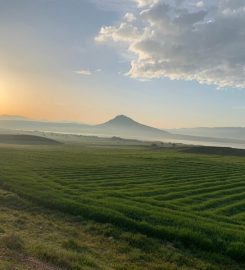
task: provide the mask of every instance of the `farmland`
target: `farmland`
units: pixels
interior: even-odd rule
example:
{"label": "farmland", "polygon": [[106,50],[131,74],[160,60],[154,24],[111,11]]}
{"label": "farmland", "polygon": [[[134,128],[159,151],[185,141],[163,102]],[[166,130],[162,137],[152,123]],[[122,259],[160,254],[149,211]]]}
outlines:
{"label": "farmland", "polygon": [[[0,237],[6,237],[5,232],[16,232],[16,227],[4,227],[2,220],[10,218],[14,211],[25,216],[43,214],[36,219],[42,219],[42,227],[47,228],[41,233],[35,233],[35,221],[17,232],[27,242],[25,252],[53,266],[68,269],[223,269],[244,269],[245,253],[245,157],[209,155],[182,152],[177,149],[154,149],[150,147],[107,147],[60,145],[57,146],[0,146],[0,167],[1,207],[5,207],[5,218],[1,213]],[[84,260],[79,259],[83,253],[74,239],[67,242],[62,229],[77,230],[85,236],[80,241],[88,241],[93,247],[93,252]],[[45,244],[50,245],[48,238],[52,238],[53,249],[47,254],[34,247],[37,243],[35,239],[41,238],[46,251]],[[62,255],[69,263],[65,264],[51,255],[58,251],[63,252],[68,247],[71,251]],[[107,246],[108,254],[101,258],[94,255],[105,248],[105,242],[111,240]],[[59,223],[59,231],[47,224]],[[56,236],[51,237],[55,231]],[[33,231],[32,236],[28,232]]]}

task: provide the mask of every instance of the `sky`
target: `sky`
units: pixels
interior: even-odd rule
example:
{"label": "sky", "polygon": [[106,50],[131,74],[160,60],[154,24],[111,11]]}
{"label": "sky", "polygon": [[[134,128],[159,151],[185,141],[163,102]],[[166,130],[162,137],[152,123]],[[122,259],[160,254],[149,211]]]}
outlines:
{"label": "sky", "polygon": [[245,126],[245,0],[208,0],[204,1],[184,0],[23,0],[0,0],[0,114],[20,115],[36,119],[73,121],[94,124],[104,122],[117,115],[124,114],[140,122],[160,128],[171,128],[209,126]]}

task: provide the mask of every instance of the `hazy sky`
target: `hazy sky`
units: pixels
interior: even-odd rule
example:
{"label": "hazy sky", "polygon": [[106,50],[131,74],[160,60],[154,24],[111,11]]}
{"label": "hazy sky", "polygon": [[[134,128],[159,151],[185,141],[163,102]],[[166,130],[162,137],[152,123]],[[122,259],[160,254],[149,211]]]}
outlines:
{"label": "hazy sky", "polygon": [[202,126],[245,126],[245,0],[194,1],[176,0],[20,0],[0,0],[0,114],[17,114],[39,119],[62,120],[71,120],[87,123],[100,123],[119,114],[125,114],[141,122],[162,128]]}

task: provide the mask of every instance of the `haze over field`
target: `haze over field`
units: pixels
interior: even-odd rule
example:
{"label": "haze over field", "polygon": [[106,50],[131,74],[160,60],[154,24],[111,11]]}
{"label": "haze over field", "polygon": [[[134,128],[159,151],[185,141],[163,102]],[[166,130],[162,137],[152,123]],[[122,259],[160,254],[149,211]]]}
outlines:
{"label": "haze over field", "polygon": [[71,136],[76,135],[81,135],[107,137],[119,137],[127,139],[148,140],[154,141],[156,140],[169,143],[181,143],[198,145],[221,146],[226,146],[238,148],[245,148],[245,141],[244,136],[245,128],[206,128],[186,129],[162,130],[139,123],[132,119],[124,115],[119,115],[104,123],[95,125],[84,124],[69,122],[62,122],[40,121],[29,119],[19,116],[6,116],[0,116],[0,134],[30,134],[30,131],[34,135],[39,135],[39,132],[48,132],[66,134]]}

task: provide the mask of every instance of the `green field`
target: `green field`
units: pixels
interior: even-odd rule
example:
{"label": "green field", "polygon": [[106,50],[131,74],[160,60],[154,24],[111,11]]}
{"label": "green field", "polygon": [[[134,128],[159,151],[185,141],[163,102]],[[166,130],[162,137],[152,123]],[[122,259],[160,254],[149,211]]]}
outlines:
{"label": "green field", "polygon": [[[8,226],[3,222],[4,216],[0,215],[0,237],[5,237],[13,232],[25,242],[24,252],[51,265],[66,269],[207,269],[245,269],[245,157],[206,155],[182,152],[177,149],[153,149],[149,147],[97,147],[64,145],[62,146],[0,146],[0,185],[1,189],[0,204],[7,218],[15,211],[29,219],[33,213],[42,212],[43,223],[46,228],[44,232],[28,233],[36,228],[34,222],[21,228]],[[90,244],[90,251],[85,254],[72,236],[65,237],[61,227],[68,228],[79,228],[79,232],[83,232]],[[49,219],[60,224],[58,230],[49,225]],[[39,245],[37,238],[42,240],[42,249],[34,247]],[[107,248],[107,255],[98,255]],[[58,257],[67,258],[59,261]],[[51,237],[55,232],[57,237]],[[79,241],[84,242],[82,237]]]}

